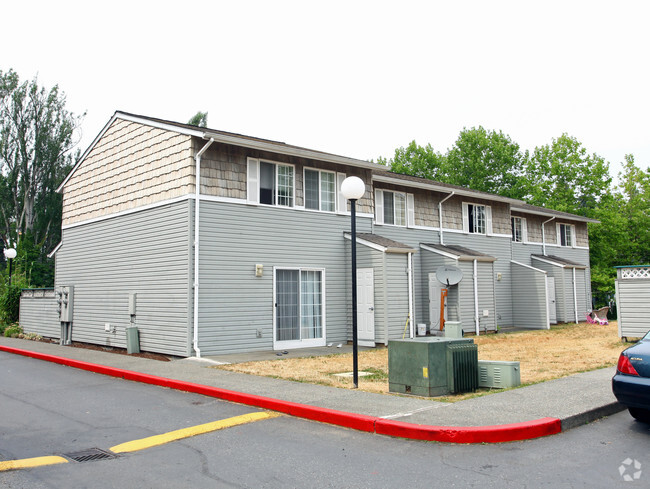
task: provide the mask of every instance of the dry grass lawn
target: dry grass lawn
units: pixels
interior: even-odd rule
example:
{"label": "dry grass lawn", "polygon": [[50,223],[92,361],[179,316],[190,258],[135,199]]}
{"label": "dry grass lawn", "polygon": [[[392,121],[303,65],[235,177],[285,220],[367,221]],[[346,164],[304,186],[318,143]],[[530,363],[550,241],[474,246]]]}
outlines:
{"label": "dry grass lawn", "polygon": [[[618,339],[616,321],[604,326],[585,323],[558,325],[549,330],[539,330],[520,332],[493,334],[473,338],[478,347],[479,360],[520,361],[522,385],[540,382],[577,373],[615,365],[620,352],[629,345]],[[284,358],[275,360],[226,365],[217,367],[231,371],[346,388],[352,388],[352,378],[339,377],[334,374],[352,371],[352,354],[334,354],[326,356],[303,358]],[[371,372],[370,376],[359,376],[359,390],[388,394],[388,350],[382,347],[375,350],[359,352],[359,371]],[[458,400],[466,396],[448,396],[443,400]]]}

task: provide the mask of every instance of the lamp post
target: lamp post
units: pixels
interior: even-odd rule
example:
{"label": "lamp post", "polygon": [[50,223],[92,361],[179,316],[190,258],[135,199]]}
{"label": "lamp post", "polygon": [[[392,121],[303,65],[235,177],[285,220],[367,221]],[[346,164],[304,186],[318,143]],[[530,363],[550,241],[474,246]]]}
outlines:
{"label": "lamp post", "polygon": [[353,378],[354,388],[358,388],[358,345],[357,322],[357,280],[356,257],[356,201],[364,195],[365,191],[365,183],[358,177],[352,176],[347,178],[342,182],[341,191],[346,200],[349,200],[351,205],[351,250],[352,294],[353,348]]}
{"label": "lamp post", "polygon": [[12,277],[12,263],[17,254],[16,250],[13,248],[9,248],[4,250],[4,255],[7,260],[8,260],[9,264],[9,287],[11,287]]}

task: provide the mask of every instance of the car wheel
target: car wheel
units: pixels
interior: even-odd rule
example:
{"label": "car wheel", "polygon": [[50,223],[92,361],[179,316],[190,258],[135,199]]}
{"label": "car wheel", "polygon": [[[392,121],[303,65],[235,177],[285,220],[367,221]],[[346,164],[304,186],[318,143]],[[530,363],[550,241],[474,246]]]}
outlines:
{"label": "car wheel", "polygon": [[650,410],[643,409],[639,408],[630,408],[632,407],[628,408],[628,409],[632,417],[639,421],[647,423],[650,423]]}

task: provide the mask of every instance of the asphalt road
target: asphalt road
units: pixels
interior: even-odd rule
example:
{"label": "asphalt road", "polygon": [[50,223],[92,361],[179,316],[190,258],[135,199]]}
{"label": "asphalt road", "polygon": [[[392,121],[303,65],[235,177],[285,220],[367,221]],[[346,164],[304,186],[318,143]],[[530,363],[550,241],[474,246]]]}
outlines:
{"label": "asphalt road", "polygon": [[[284,416],[263,419],[122,454],[116,458],[85,462],[73,462],[0,472],[0,488],[114,488],[315,487],[388,487],[575,488],[650,487],[650,426],[636,422],[625,412],[555,436],[530,441],[490,445],[456,445],[411,441],[368,434]],[[50,455],[60,456],[92,448],[108,449],[120,444],[219,420],[227,420],[261,410],[200,396],[125,381],[0,352],[0,462]]]}

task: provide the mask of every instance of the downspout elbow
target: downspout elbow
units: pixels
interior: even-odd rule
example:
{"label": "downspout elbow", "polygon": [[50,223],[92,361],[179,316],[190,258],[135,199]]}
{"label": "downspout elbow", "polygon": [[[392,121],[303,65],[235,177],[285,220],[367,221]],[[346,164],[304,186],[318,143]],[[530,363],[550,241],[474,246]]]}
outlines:
{"label": "downspout elbow", "polygon": [[555,217],[551,217],[551,218],[547,220],[542,223],[542,239],[543,255],[546,256],[546,251],[545,232],[545,225],[555,219]]}
{"label": "downspout elbow", "polygon": [[452,192],[439,202],[438,206],[439,210],[439,215],[440,237],[440,245],[444,245],[443,234],[443,226],[442,209],[442,205],[443,203],[454,195],[455,195],[455,191],[452,191]]}

